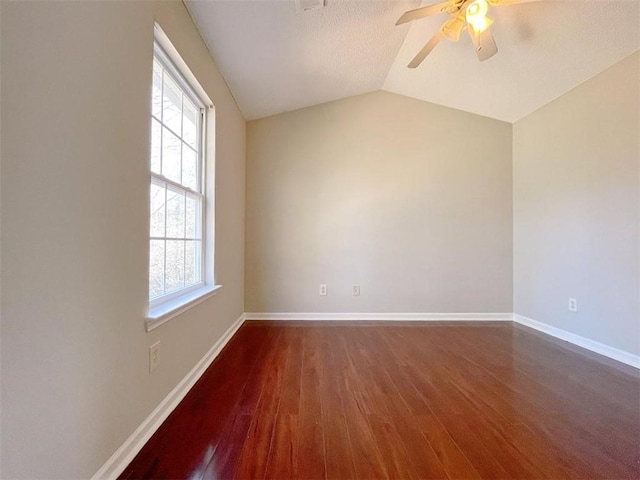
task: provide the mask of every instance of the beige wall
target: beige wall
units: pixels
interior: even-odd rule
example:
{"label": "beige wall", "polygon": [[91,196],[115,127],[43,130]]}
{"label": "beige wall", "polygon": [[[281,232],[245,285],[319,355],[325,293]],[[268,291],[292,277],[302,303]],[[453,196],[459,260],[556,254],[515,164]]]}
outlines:
{"label": "beige wall", "polygon": [[[245,123],[182,2],[157,2],[2,2],[2,177],[1,181],[2,223],[2,452],[3,478],[90,478],[243,311],[244,201]],[[223,288],[216,296],[147,334],[143,325],[147,302],[149,118],[154,18],[161,25],[216,105],[217,198],[216,275]],[[148,345],[161,340],[161,365],[152,375],[148,374]]]}
{"label": "beige wall", "polygon": [[[511,124],[509,124],[385,92],[375,92],[247,123],[246,312],[456,312],[512,312]],[[329,295],[323,298],[317,294],[320,283],[328,283]],[[350,296],[352,284],[361,285],[361,297]]]}
{"label": "beige wall", "polygon": [[[516,313],[635,354],[640,353],[640,198],[639,194],[640,130],[640,53],[636,53],[514,125],[513,133],[514,182],[514,304]],[[568,312],[568,297],[578,299],[578,313]]]}

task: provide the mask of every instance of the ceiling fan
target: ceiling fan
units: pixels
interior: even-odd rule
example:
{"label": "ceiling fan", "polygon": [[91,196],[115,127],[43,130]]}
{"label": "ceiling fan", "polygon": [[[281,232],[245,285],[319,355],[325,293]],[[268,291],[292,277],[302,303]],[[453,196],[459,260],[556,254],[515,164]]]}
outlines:
{"label": "ceiling fan", "polygon": [[539,0],[446,0],[446,1],[405,12],[395,24],[400,25],[415,20],[442,13],[446,13],[453,17],[446,22],[442,26],[409,64],[408,68],[417,68],[422,62],[444,37],[452,41],[458,41],[463,30],[467,29],[474,45],[479,60],[484,61],[496,54],[498,50],[494,39],[489,27],[494,22],[486,15],[490,6],[499,6],[530,2]]}

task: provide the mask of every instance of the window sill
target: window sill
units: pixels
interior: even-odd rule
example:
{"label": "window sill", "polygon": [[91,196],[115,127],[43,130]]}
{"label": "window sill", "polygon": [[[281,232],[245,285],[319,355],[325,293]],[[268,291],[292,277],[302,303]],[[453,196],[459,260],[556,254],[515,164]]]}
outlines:
{"label": "window sill", "polygon": [[146,331],[149,332],[175,317],[188,310],[214,295],[223,286],[219,285],[205,285],[205,286],[161,305],[150,309],[146,321]]}

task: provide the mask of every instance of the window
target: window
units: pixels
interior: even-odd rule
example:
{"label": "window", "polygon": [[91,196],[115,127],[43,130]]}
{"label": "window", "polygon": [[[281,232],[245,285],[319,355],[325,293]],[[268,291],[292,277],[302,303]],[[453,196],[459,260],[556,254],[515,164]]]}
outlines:
{"label": "window", "polygon": [[150,203],[149,270],[149,298],[150,318],[163,316],[195,298],[192,293],[209,293],[198,291],[205,287],[204,267],[206,251],[204,238],[206,201],[204,148],[205,142],[205,106],[162,48],[156,43],[154,49],[151,115]]}

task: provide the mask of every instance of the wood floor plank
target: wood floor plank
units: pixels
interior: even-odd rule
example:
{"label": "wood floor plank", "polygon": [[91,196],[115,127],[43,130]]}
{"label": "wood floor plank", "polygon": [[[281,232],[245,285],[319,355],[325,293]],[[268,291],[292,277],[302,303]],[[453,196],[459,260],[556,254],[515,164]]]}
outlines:
{"label": "wood floor plank", "polygon": [[267,479],[299,478],[298,471],[298,455],[299,443],[296,435],[297,431],[298,415],[287,414],[277,415],[265,477]]}
{"label": "wood floor plank", "polygon": [[489,446],[484,443],[479,433],[474,427],[467,415],[450,415],[440,413],[436,415],[445,428],[466,457],[470,460],[475,470],[479,472],[483,478],[513,478],[507,471],[497,457],[500,455],[490,450]]}
{"label": "wood floor plank", "polygon": [[428,441],[446,472],[448,477],[452,479],[479,479],[481,476],[464,454],[444,427],[432,413],[426,412],[413,418],[417,426]]}
{"label": "wood floor plank", "polygon": [[276,423],[276,415],[263,415],[253,417],[248,431],[246,440],[240,453],[234,473],[233,478],[240,479],[263,479],[269,461],[272,441]]}
{"label": "wood floor plank", "polygon": [[302,345],[302,334],[303,330],[298,328],[289,329],[284,332],[287,344],[287,354],[286,363],[282,375],[282,382],[280,390],[280,398],[278,406],[278,413],[284,415],[298,415],[300,406],[302,365],[302,356],[303,352]]}
{"label": "wood floor plank", "polygon": [[[393,350],[389,349],[382,337],[383,332],[372,329],[367,329],[362,332],[362,336],[368,339],[370,347],[377,352],[376,359],[372,366],[363,373],[364,380],[375,385],[375,402],[383,407],[384,415],[371,415],[370,419],[380,450],[385,458],[385,464],[390,477],[402,476],[402,470],[396,467],[391,471],[389,466],[393,459],[402,458],[404,463],[413,467],[411,471],[404,474],[409,477],[415,474],[419,478],[448,478],[446,471],[426,438],[420,431],[413,417],[413,411],[405,399],[408,395],[419,405],[416,409],[428,410],[428,406],[412,385],[407,384]],[[393,446],[384,445],[383,441],[393,439]],[[393,455],[389,458],[385,455],[386,451]]]}
{"label": "wood floor plank", "polygon": [[[336,377],[337,381],[338,394],[342,400],[342,405],[345,415],[346,424],[351,446],[356,477],[360,479],[388,478],[383,458],[376,443],[372,429],[368,419],[369,413],[377,411],[372,409],[373,403],[371,395],[372,385],[367,385],[359,380],[357,370],[358,366],[356,357],[349,354],[348,343],[340,341],[345,337],[339,336],[331,345],[337,359],[341,358],[345,368]],[[353,335],[354,331],[346,331],[348,335]]]}
{"label": "wood floor plank", "polygon": [[252,420],[234,472],[234,478],[263,478],[268,464],[270,451],[276,423],[276,419],[280,396],[279,390],[283,375],[287,352],[287,343],[283,329],[274,327],[275,337],[270,337],[269,348],[262,363],[258,365],[249,381],[251,385],[249,390],[254,393],[260,391],[259,397],[253,410],[249,409],[250,404],[239,402],[239,407],[243,407],[242,412],[252,414]]}
{"label": "wood floor plank", "polygon": [[250,415],[246,414],[238,414],[229,422],[224,434],[224,439],[218,444],[210,461],[201,478],[203,480],[208,480],[229,479],[234,478],[237,466],[252,419]]}
{"label": "wood floor plank", "polygon": [[368,415],[374,439],[384,461],[384,466],[389,479],[417,479],[421,477],[416,470],[395,427],[388,418],[385,418],[378,415]]}
{"label": "wood floor plank", "polygon": [[298,476],[302,478],[313,480],[326,478],[325,445],[322,417],[322,392],[320,384],[319,357],[313,337],[310,332],[302,338],[302,357],[300,391],[300,406],[297,427],[298,451]]}
{"label": "wood floor plank", "polygon": [[310,344],[317,353],[319,359],[318,370],[321,392],[322,423],[325,445],[325,471],[327,479],[352,479],[356,477],[353,453],[349,436],[343,404],[342,390],[339,386],[339,381],[336,373],[340,367],[331,347],[332,338],[330,330],[320,328],[312,331],[310,336],[311,340]]}

